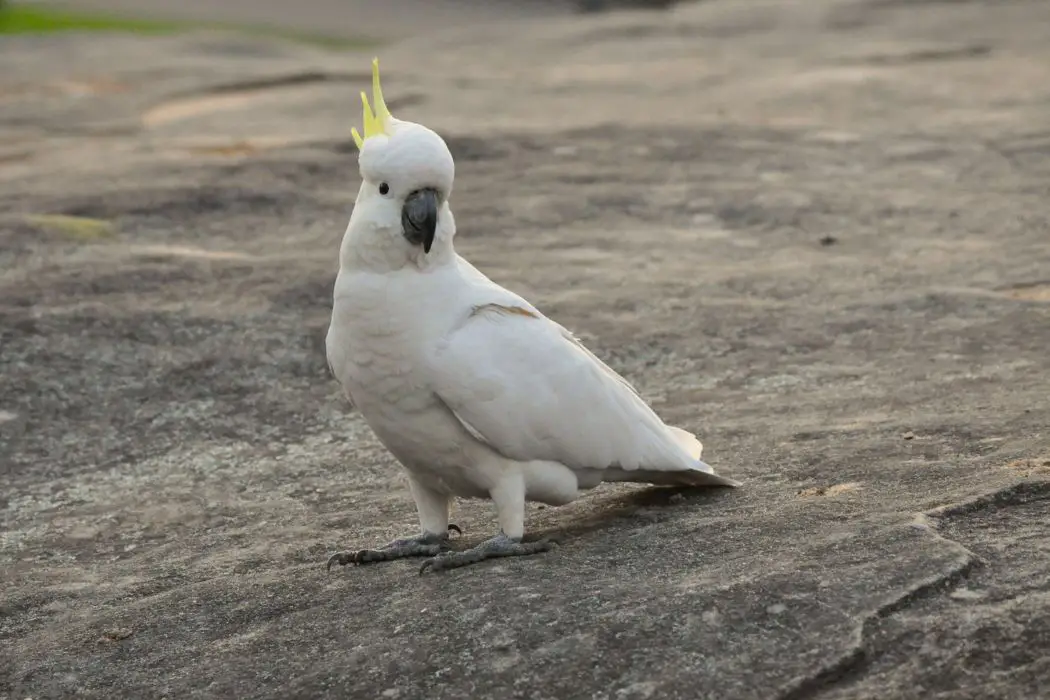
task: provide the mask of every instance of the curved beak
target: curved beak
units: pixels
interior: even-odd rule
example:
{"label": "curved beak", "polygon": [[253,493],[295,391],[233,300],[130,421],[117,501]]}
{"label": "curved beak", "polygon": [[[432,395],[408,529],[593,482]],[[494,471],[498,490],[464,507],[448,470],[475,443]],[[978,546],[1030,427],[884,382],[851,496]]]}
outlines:
{"label": "curved beak", "polygon": [[402,218],[403,234],[408,241],[414,245],[422,245],[424,252],[429,253],[435,236],[437,223],[439,197],[437,191],[429,188],[414,191],[405,200],[402,211]]}

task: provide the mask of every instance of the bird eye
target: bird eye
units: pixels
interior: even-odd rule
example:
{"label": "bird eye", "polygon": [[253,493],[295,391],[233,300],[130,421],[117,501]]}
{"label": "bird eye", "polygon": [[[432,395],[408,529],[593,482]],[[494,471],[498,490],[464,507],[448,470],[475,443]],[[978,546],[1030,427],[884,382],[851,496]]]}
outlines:
{"label": "bird eye", "polygon": [[388,194],[389,190],[389,185],[384,182],[379,185],[379,192],[382,196]]}

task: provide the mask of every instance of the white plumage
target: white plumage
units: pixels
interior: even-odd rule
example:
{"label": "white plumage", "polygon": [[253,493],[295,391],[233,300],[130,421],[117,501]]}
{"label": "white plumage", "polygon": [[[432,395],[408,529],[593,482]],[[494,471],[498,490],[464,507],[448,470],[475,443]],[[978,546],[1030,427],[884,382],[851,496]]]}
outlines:
{"label": "white plumage", "polygon": [[455,224],[448,202],[454,176],[454,163],[442,138],[427,128],[387,116],[383,133],[364,139],[361,151],[362,186],[341,247],[332,318],[326,343],[329,366],[380,440],[406,468],[424,533],[381,550],[346,556],[340,564],[439,552],[447,531],[451,497],[485,497],[494,500],[503,534],[466,553],[442,554],[429,563],[444,569],[489,557],[538,552],[521,543],[526,500],[562,505],[603,481],[634,481],[660,484],[737,486],[735,481],[715,474],[701,459],[702,445],[691,433],[666,425],[625,380],[604,364],[567,331],[522,298],[491,281],[454,251]]}
{"label": "white plumage", "polygon": [[[710,469],[699,462],[702,446],[692,435],[665,425],[630,385],[583,346],[567,330],[545,317],[524,300],[508,300],[505,290],[475,283],[470,291],[470,314],[435,343],[435,351],[426,366],[432,389],[476,437],[504,457],[519,462],[539,460],[559,463],[580,475],[609,477],[602,472],[617,469],[613,481],[637,471],[690,472],[690,483],[726,483],[722,478],[710,478]],[[663,478],[649,476],[639,481]]]}

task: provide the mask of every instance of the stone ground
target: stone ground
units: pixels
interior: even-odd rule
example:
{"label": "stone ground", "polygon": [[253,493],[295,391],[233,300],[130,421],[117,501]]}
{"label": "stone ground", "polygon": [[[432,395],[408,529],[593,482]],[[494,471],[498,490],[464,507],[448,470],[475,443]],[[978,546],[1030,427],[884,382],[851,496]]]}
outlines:
{"label": "stone ground", "polygon": [[[324,561],[336,549],[376,545],[417,526],[402,472],[342,399],[322,353],[338,245],[359,180],[351,138],[371,57],[228,36],[3,38],[0,107],[0,688],[0,698],[698,698],[736,699],[1037,698],[1050,674],[1050,351],[1050,4],[1043,2],[906,2],[902,0],[711,1],[660,13],[614,14],[434,35],[381,50],[391,109],[442,131],[459,161],[455,207],[461,251],[497,280],[528,296],[627,376],[666,418],[701,434],[709,463],[746,483],[740,490],[670,491],[641,486],[605,486],[568,508],[530,509],[529,530],[562,538],[554,553],[417,577],[417,561],[325,572]],[[491,534],[495,519],[487,503],[464,502],[455,513],[467,546]]]}

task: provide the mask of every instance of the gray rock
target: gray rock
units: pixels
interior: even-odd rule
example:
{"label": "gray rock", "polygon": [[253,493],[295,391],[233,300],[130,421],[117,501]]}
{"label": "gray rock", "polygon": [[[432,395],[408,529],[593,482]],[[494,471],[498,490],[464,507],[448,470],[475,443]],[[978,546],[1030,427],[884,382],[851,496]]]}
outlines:
{"label": "gray rock", "polygon": [[[214,34],[146,39],[88,36],[4,39],[0,60],[20,68],[0,74],[0,639],[0,697],[402,698],[1037,698],[1050,671],[1047,543],[1050,449],[1046,428],[1050,337],[1048,214],[1050,60],[1048,4],[818,2],[706,3],[647,13],[440,35],[382,50],[387,95],[394,113],[440,128],[458,159],[455,205],[461,251],[500,282],[527,295],[635,383],[663,416],[700,434],[709,463],[746,483],[736,492],[604,487],[571,507],[529,510],[530,535],[562,538],[555,552],[421,577],[413,561],[324,572],[331,551],[384,542],[416,526],[403,475],[328,377],[323,350],[338,245],[358,181],[351,138],[371,54],[342,54]],[[493,520],[487,504],[464,502],[455,514],[466,547],[489,534]]]}

